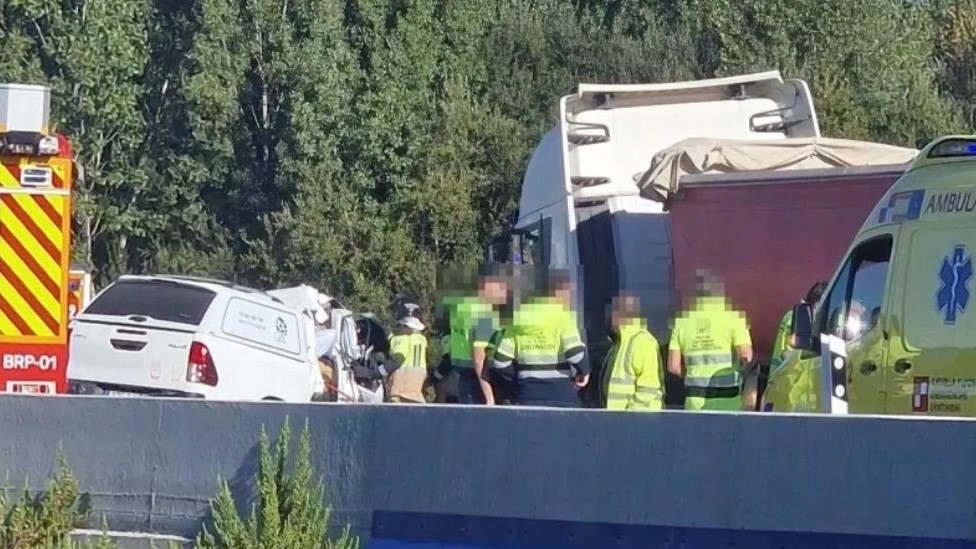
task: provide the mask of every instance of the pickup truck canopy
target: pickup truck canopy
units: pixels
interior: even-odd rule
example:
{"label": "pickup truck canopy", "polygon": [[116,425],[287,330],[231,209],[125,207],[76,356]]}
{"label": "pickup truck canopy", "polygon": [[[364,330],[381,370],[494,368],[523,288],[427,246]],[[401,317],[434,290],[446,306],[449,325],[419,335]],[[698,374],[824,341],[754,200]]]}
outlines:
{"label": "pickup truck canopy", "polygon": [[663,201],[678,191],[682,176],[694,174],[713,174],[755,171],[813,169],[900,164],[910,162],[918,152],[913,149],[861,141],[824,138],[800,138],[765,140],[731,140],[704,138],[694,138],[681,141],[659,152],[653,157],[649,169],[634,176],[641,195],[652,200]]}

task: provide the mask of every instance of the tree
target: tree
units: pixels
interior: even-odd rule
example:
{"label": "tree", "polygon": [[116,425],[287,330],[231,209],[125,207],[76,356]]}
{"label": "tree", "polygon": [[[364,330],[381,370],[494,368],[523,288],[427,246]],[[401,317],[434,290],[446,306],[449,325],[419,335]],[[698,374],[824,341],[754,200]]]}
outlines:
{"label": "tree", "polygon": [[887,0],[865,0],[860,2],[807,0],[788,2],[766,2],[759,0],[684,0],[685,20],[697,21],[698,32],[717,48],[717,74],[733,74],[778,68],[787,76],[807,79],[818,104],[818,114],[824,134],[841,137],[913,145],[918,138],[950,131],[958,122],[939,93],[932,58],[931,29],[927,15],[918,5]]}
{"label": "tree", "polygon": [[75,259],[85,264],[98,266],[104,274],[128,270],[129,238],[143,236],[158,229],[159,217],[151,210],[142,208],[143,202],[151,193],[144,167],[142,150],[144,123],[140,115],[141,79],[147,59],[147,4],[141,0],[65,0],[53,3],[30,0],[12,1],[12,11],[19,9],[17,26],[21,29],[15,42],[23,48],[27,36],[42,74],[29,69],[19,74],[53,87],[53,126],[70,136],[85,177],[75,186],[76,222]]}
{"label": "tree", "polygon": [[976,60],[976,3],[972,0],[937,0],[929,7],[935,23],[935,58],[940,69],[940,81],[943,91],[951,96],[962,112],[962,117],[970,132],[976,125],[976,73],[974,67]]}

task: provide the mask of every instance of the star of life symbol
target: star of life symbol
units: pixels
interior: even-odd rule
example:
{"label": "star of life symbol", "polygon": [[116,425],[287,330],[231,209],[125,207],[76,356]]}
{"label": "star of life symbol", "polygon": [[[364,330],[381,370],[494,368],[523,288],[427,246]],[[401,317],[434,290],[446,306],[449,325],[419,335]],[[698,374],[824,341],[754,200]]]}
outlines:
{"label": "star of life symbol", "polygon": [[970,296],[968,284],[973,275],[972,257],[966,255],[965,245],[957,245],[950,256],[944,257],[939,273],[941,286],[937,294],[937,304],[940,312],[944,313],[945,323],[950,325],[955,324],[958,315],[966,312]]}

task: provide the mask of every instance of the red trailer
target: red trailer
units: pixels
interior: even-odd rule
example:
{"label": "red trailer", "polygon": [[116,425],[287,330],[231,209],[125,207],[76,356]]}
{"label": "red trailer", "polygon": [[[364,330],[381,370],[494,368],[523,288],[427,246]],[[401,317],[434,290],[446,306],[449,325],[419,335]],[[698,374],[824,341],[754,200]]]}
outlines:
{"label": "red trailer", "polygon": [[679,190],[670,203],[674,282],[678,298],[683,302],[694,293],[696,269],[707,268],[724,279],[728,296],[748,317],[757,358],[767,363],[780,318],[789,308],[799,302],[813,283],[829,279],[851,240],[879,199],[903,172],[906,165],[896,165],[771,172],[763,171],[708,175],[683,176]]}

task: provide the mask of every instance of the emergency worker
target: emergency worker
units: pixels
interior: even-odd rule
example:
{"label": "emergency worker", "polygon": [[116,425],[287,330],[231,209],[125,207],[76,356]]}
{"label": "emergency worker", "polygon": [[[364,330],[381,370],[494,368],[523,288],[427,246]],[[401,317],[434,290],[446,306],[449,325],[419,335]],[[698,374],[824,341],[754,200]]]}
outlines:
{"label": "emergency worker", "polygon": [[585,348],[575,322],[568,322],[567,308],[554,299],[553,287],[550,283],[548,297],[528,300],[514,312],[512,326],[504,331],[499,341],[492,365],[499,375],[513,383],[515,403],[522,405],[565,407],[574,407],[578,405],[577,391],[589,383],[590,368],[584,360]]}
{"label": "emergency worker", "polygon": [[744,383],[747,391],[754,393],[755,381],[752,345],[745,314],[731,308],[725,296],[723,284],[708,272],[698,271],[696,283],[696,296],[689,310],[682,312],[674,322],[669,347],[668,372],[684,379],[686,410],[741,410],[746,406],[755,406],[755,401],[745,403],[742,397]]}
{"label": "emergency worker", "polygon": [[400,319],[395,334],[390,337],[390,356],[380,369],[387,382],[387,393],[391,402],[406,402],[421,403],[425,402],[423,391],[427,376],[427,341],[423,333],[425,326],[419,319],[413,316],[407,316]]}
{"label": "emergency worker", "polygon": [[641,314],[639,297],[623,294],[614,298],[611,307],[611,324],[616,340],[608,355],[602,378],[602,396],[608,410],[639,410],[644,411],[661,410],[663,402],[662,366],[658,342],[649,331]]}
{"label": "emergency worker", "polygon": [[[784,315],[779,325],[770,357],[770,372],[775,371],[782,362],[785,351],[791,348],[789,338],[792,330],[793,314],[793,310],[791,307]],[[801,304],[809,304],[814,307],[819,301],[826,288],[826,282],[820,281],[811,286]]]}
{"label": "emergency worker", "polygon": [[[494,404],[494,397],[485,367],[486,349],[492,336],[500,327],[499,317],[496,307],[503,305],[507,301],[509,288],[507,280],[500,276],[486,275],[480,277],[477,295],[459,299],[453,306],[450,312],[450,368],[458,373],[458,402],[462,404]],[[446,373],[438,368],[435,372],[435,379],[443,379]]]}

